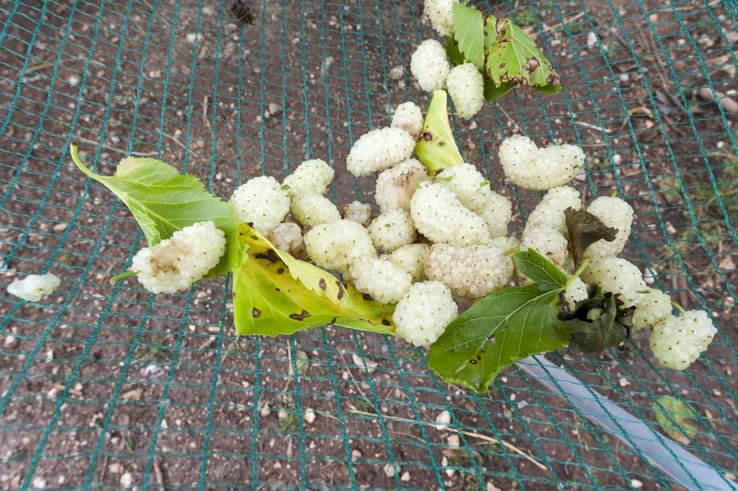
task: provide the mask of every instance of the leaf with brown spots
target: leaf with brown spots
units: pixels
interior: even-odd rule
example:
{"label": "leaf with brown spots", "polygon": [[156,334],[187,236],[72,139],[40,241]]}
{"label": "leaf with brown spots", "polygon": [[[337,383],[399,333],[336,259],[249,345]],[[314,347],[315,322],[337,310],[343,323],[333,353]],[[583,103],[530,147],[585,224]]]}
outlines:
{"label": "leaf with brown spots", "polygon": [[278,249],[246,223],[240,223],[239,236],[244,251],[241,267],[236,271],[234,281],[234,322],[239,335],[257,334],[274,336],[284,334],[291,334],[309,328],[330,324],[377,333],[394,334],[394,325],[388,319],[392,318],[393,307],[365,299],[354,287],[342,282],[326,271],[310,263],[296,259],[288,253]]}
{"label": "leaf with brown spots", "polygon": [[509,89],[510,85],[531,87],[536,90],[544,92],[557,92],[562,88],[559,77],[548,59],[524,30],[506,18],[497,18],[490,15],[485,20],[485,67],[486,73],[496,87]]}

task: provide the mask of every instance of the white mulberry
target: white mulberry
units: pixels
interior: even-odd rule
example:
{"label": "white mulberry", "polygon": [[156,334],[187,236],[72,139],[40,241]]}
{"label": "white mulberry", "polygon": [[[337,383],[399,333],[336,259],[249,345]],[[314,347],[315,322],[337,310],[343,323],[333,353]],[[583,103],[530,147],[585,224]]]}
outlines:
{"label": "white mulberry", "polygon": [[176,232],[169,238],[162,241],[152,247],[140,249],[133,258],[130,270],[136,273],[139,281],[151,293],[172,293],[190,288],[192,284],[205,276],[210,270],[216,266],[226,250],[226,240],[224,232],[216,227],[212,221],[195,223]]}
{"label": "white mulberry", "polygon": [[521,237],[520,246],[521,250],[533,249],[544,256],[556,266],[563,267],[568,256],[568,241],[564,235],[556,229],[544,223],[538,222],[526,223]]}
{"label": "white mulberry", "polygon": [[615,240],[611,241],[600,239],[589,246],[584,252],[584,256],[593,258],[614,257],[621,253],[630,235],[634,214],[634,210],[629,204],[620,198],[614,197],[602,196],[593,200],[587,209],[588,212],[598,217],[606,226],[616,228],[617,232]]}
{"label": "white mulberry", "polygon": [[672,311],[672,301],[669,295],[657,289],[649,289],[644,292],[641,298],[635,305],[635,311],[633,315],[633,326],[635,330],[639,330],[652,327],[661,322],[670,316]]}
{"label": "white mulberry", "polygon": [[585,282],[598,284],[603,291],[617,294],[625,307],[635,306],[642,298],[644,293],[649,290],[638,267],[624,258],[607,257],[593,260],[582,273],[582,278]]}
{"label": "white mulberry", "polygon": [[289,175],[283,179],[283,185],[290,196],[293,197],[310,193],[315,193],[323,196],[334,177],[335,171],[323,159],[311,159],[303,162]]}
{"label": "white mulberry", "polygon": [[457,247],[445,244],[433,244],[430,249],[425,265],[424,271],[428,279],[443,282],[457,296],[473,299],[480,298],[505,285],[511,278],[514,270],[512,260],[496,247],[485,245],[480,245],[464,247]]}
{"label": "white mulberry", "polygon": [[473,63],[465,63],[452,68],[449,73],[446,80],[447,90],[453,101],[454,107],[457,115],[464,119],[469,119],[473,117],[480,111],[484,104],[485,99],[484,94],[484,80],[482,75]]}
{"label": "white mulberry", "polygon": [[333,222],[341,219],[340,213],[335,204],[326,197],[316,193],[310,192],[295,196],[292,200],[291,211],[296,221],[305,227],[311,228],[323,223]]}
{"label": "white mulberry", "polygon": [[369,295],[378,302],[387,304],[396,303],[406,294],[412,284],[412,276],[389,261],[374,257],[369,257],[353,262],[349,268],[349,275],[353,284],[358,291]]}
{"label": "white mulberry", "polygon": [[442,283],[435,281],[427,281],[413,284],[405,295],[397,304],[393,316],[397,335],[416,346],[425,346],[433,343],[441,336],[449,322],[456,318],[458,314],[458,307],[454,301],[450,290]]}
{"label": "white mulberry", "polygon": [[451,68],[447,57],[445,48],[435,39],[428,39],[421,43],[412,55],[410,68],[412,74],[416,79],[421,89],[427,92],[442,89]]}
{"label": "white mulberry", "polygon": [[363,203],[357,200],[354,200],[343,207],[343,219],[350,220],[365,226],[370,222],[371,216],[371,205],[368,203]]}
{"label": "white mulberry", "polygon": [[410,200],[420,183],[430,179],[424,166],[417,159],[408,159],[395,166],[383,171],[378,175],[375,187],[375,201],[383,213],[387,212],[394,209],[410,209]]}
{"label": "white mulberry", "polygon": [[398,248],[412,243],[416,238],[416,232],[410,214],[405,210],[397,209],[383,213],[378,216],[369,224],[368,229],[371,238],[376,249],[387,252],[391,252]]}
{"label": "white mulberry", "polygon": [[430,249],[429,244],[417,243],[413,243],[401,247],[393,251],[389,256],[389,260],[412,276],[413,280],[417,281],[424,277],[424,265]]}
{"label": "white mulberry", "polygon": [[355,222],[348,220],[341,220],[333,222],[321,224],[313,228],[305,234],[304,239],[307,252],[309,256],[318,266],[331,270],[336,270],[342,273],[346,273],[350,264],[357,259],[367,257],[376,257],[376,251],[366,228]]}
{"label": "white mulberry", "polygon": [[250,179],[235,190],[230,199],[230,204],[239,221],[251,224],[259,232],[263,235],[268,236],[278,224],[282,222],[290,208],[290,199],[288,193],[284,190],[276,179],[270,176],[259,176]]}
{"label": "white mulberry", "polygon": [[536,222],[545,224],[557,230],[563,234],[568,235],[565,212],[567,208],[571,208],[575,210],[581,209],[582,203],[579,191],[572,187],[568,186],[560,186],[549,190],[542,198],[539,203],[529,215],[526,222],[526,226]]}
{"label": "white mulberry", "polygon": [[528,137],[516,135],[506,138],[501,144],[499,150],[499,159],[505,174],[513,184],[525,189],[540,190],[546,190],[567,184],[584,166],[584,153],[580,147],[568,144],[558,145],[551,145],[540,148]]}
{"label": "white mulberry", "polygon": [[424,121],[421,108],[416,104],[414,102],[408,101],[397,106],[394,112],[391,124],[391,127],[395,127],[403,129],[413,136],[416,141],[421,136]]}
{"label": "white mulberry", "polygon": [[463,246],[486,243],[490,240],[487,225],[483,218],[463,206],[450,189],[439,183],[423,183],[411,199],[411,215],[417,231],[433,242],[446,243],[458,246]]}
{"label": "white mulberry", "polygon": [[389,128],[376,129],[364,134],[353,144],[346,161],[347,170],[356,177],[366,176],[397,164],[411,157],[416,142],[410,133],[401,128]]}
{"label": "white mulberry", "polygon": [[14,281],[7,286],[7,293],[27,301],[37,302],[41,300],[44,296],[49,295],[54,292],[61,282],[60,278],[53,274],[48,273],[41,275],[31,274],[22,279]]}
{"label": "white mulberry", "polygon": [[670,316],[655,326],[649,338],[649,344],[654,355],[661,365],[677,370],[685,369],[700,356],[702,352],[706,350],[717,332],[715,327],[705,311],[687,311],[680,317]]}
{"label": "white mulberry", "polygon": [[452,7],[456,0],[424,0],[424,15],[429,19],[434,30],[441,36],[451,36],[453,33],[454,22],[452,12]]}

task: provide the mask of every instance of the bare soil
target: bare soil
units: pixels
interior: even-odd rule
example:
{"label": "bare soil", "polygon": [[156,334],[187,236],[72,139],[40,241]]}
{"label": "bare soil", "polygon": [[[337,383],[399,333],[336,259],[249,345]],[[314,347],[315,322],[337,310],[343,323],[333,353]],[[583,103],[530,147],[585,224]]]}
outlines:
{"label": "bare soil", "polygon": [[[84,160],[106,174],[127,154],[161,158],[203,179],[214,193],[227,197],[239,181],[264,173],[280,177],[307,158],[325,158],[337,169],[331,197],[340,203],[372,199],[373,178],[353,179],[343,167],[351,142],[370,128],[388,125],[394,106],[407,100],[427,102],[409,74],[409,57],[417,43],[434,34],[421,18],[422,2],[248,2],[254,22],[233,13],[228,2],[132,2],[22,2],[0,7],[0,121],[1,245],[4,285],[19,274],[50,270],[64,280],[59,290],[40,305],[0,297],[0,488],[330,489],[334,488],[473,489],[681,489],[642,457],[589,422],[583,414],[512,367],[484,397],[441,383],[426,368],[422,352],[394,339],[327,327],[285,338],[238,338],[233,330],[228,278],[206,281],[187,294],[153,297],[131,280],[111,285],[108,279],[123,270],[144,240],[130,214],[107,190],[84,179],[69,163],[68,143],[80,142]],[[670,394],[688,403],[698,415],[696,434],[684,438],[686,447],[733,480],[738,472],[735,300],[737,239],[735,121],[728,103],[736,97],[735,18],[718,3],[648,1],[483,5],[484,10],[511,16],[539,35],[538,40],[559,71],[566,90],[552,97],[521,90],[486,108],[473,122],[453,121],[462,154],[485,170],[497,190],[513,198],[519,225],[539,195],[506,184],[495,160],[500,138],[520,130],[542,144],[551,140],[581,144],[588,155],[588,174],[575,182],[589,197],[615,193],[629,200],[639,214],[630,256],[684,307],[710,309],[722,328],[713,348],[685,374],[658,369],[641,334],[599,357],[585,357],[573,349],[551,358],[644,420],[654,422],[652,404],[656,397]],[[435,418],[448,411],[450,425],[438,425]]]}

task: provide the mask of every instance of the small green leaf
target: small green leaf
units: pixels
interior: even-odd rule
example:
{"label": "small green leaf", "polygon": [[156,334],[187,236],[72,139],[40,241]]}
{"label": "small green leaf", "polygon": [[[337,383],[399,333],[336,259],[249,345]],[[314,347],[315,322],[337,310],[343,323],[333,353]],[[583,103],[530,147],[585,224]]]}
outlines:
{"label": "small green leaf", "polygon": [[332,324],[367,331],[394,335],[392,319],[393,307],[366,299],[350,285],[339,280],[326,271],[276,248],[265,238],[247,224],[241,223],[239,227],[239,238],[244,248],[243,262],[234,277],[234,322],[239,335],[258,334],[274,336],[293,333],[309,328]]}
{"label": "small green leaf", "polygon": [[597,285],[593,284],[588,287],[589,298],[577,304],[573,310],[560,312],[559,318],[573,334],[571,339],[584,353],[595,353],[618,345],[629,336],[633,325],[634,308],[623,308],[621,301],[610,292],[602,292]]}
{"label": "small green leaf", "polygon": [[452,7],[452,13],[454,24],[454,37],[458,44],[459,52],[463,54],[465,60],[474,64],[479,70],[483,71],[484,67],[484,21],[482,12],[474,8],[461,3],[455,2]]}
{"label": "small green leaf", "polygon": [[696,424],[697,416],[693,410],[686,404],[680,400],[672,396],[665,395],[658,398],[652,405],[656,420],[661,427],[668,436],[682,443],[687,444],[696,434],[698,429]]}
{"label": "small green leaf", "polygon": [[538,252],[532,249],[524,251],[518,251],[513,257],[513,262],[518,270],[534,282],[539,283],[547,287],[554,288],[560,287],[562,288],[566,287],[568,280],[567,275],[560,270],[552,263]]}
{"label": "small green leaf", "polygon": [[490,16],[485,21],[485,32],[487,36],[485,47],[485,71],[496,87],[500,87],[510,83],[520,86],[527,86],[540,91],[555,92],[561,89],[560,79],[547,57],[543,54],[532,39],[518,26],[509,19]]}
{"label": "small green leaf", "polygon": [[486,101],[491,102],[503,96],[513,89],[515,88],[515,84],[512,82],[507,83],[497,86],[495,84],[489,77],[485,76],[484,81],[484,96]]}
{"label": "small green leaf", "polygon": [[464,56],[459,49],[459,45],[453,37],[448,37],[446,45],[446,53],[449,60],[452,66],[463,64],[465,60]]}
{"label": "small green leaf", "polygon": [[489,386],[501,371],[515,362],[533,354],[544,353],[566,346],[569,340],[569,333],[558,320],[556,304],[561,288],[549,289],[534,284],[526,286],[505,287],[478,301],[448,325],[444,333],[430,348],[427,358],[429,367],[447,382],[458,383],[481,393],[486,392]]}
{"label": "small green leaf", "polygon": [[240,263],[240,246],[238,242],[236,220],[230,207],[226,202],[208,192],[196,177],[189,175],[182,175],[172,166],[162,161],[149,158],[125,158],[119,163],[114,176],[105,176],[94,173],[83,164],[79,157],[77,145],[73,143],[70,148],[72,159],[77,167],[89,177],[104,185],[124,202],[136,219],[151,247],[170,237],[173,233],[197,222],[211,221],[226,234],[227,251],[217,266],[211,270],[208,276],[215,276],[237,270]]}
{"label": "small green leaf", "polygon": [[431,176],[435,176],[440,170],[465,163],[455,142],[448,118],[447,105],[447,93],[442,90],[436,90],[433,95],[425,120],[421,136],[416,145],[414,150],[419,160],[425,167]]}
{"label": "small green leaf", "polygon": [[584,252],[591,244],[600,240],[612,241],[616,239],[617,229],[605,225],[598,217],[583,209],[575,210],[572,208],[565,209],[565,221],[569,239],[570,246],[575,265],[579,265],[584,258]]}

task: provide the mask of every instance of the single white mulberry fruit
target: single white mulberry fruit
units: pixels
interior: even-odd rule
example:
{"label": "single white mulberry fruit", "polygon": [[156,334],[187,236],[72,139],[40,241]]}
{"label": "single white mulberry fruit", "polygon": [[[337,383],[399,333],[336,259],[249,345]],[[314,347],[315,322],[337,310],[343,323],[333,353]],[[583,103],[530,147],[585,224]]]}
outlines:
{"label": "single white mulberry fruit", "polygon": [[349,268],[349,274],[352,283],[358,291],[369,295],[378,302],[388,304],[397,303],[407,292],[412,284],[412,276],[391,262],[375,257],[369,257],[353,262]]}
{"label": "single white mulberry fruit", "polygon": [[316,193],[308,192],[308,193],[297,195],[292,200],[291,211],[296,221],[307,228],[311,228],[323,223],[333,222],[341,219],[340,213],[335,204],[326,197]]}
{"label": "single white mulberry fruit", "polygon": [[408,101],[397,106],[393,115],[391,126],[403,129],[413,136],[415,140],[419,139],[422,131],[424,121],[421,108],[416,104],[414,102]]}
{"label": "single white mulberry fruit", "polygon": [[417,235],[411,218],[408,211],[400,209],[396,209],[381,214],[374,219],[368,227],[368,231],[377,250],[391,252],[405,245],[410,244],[415,241]]}
{"label": "single white mulberry fruit", "polygon": [[339,220],[334,222],[321,224],[313,228],[305,234],[304,239],[308,255],[318,266],[331,270],[336,270],[342,273],[346,273],[350,264],[358,259],[368,257],[376,257],[376,251],[366,228],[355,222],[348,220]]}
{"label": "single white mulberry fruit", "polygon": [[356,177],[367,176],[371,174],[393,166],[411,157],[416,142],[412,135],[403,129],[390,127],[375,129],[363,135],[353,144],[346,161],[347,170]]}
{"label": "single white mulberry fruit", "polygon": [[457,247],[446,244],[433,244],[429,251],[424,270],[426,277],[430,280],[440,281],[450,288],[454,295],[471,299],[480,298],[505,285],[512,276],[514,269],[512,260],[496,247],[485,245],[479,245],[464,247]]}
{"label": "single white mulberry fruit", "polygon": [[447,90],[453,101],[454,107],[457,115],[462,118],[467,120],[473,117],[480,111],[484,104],[485,99],[484,94],[484,80],[482,75],[473,63],[465,63],[452,68],[449,73],[446,80]]}
{"label": "single white mulberry fruit", "polygon": [[451,68],[447,57],[445,48],[435,39],[428,39],[421,43],[412,55],[410,68],[412,74],[416,79],[421,89],[427,92],[442,89],[444,85]]}
{"label": "single white mulberry fruit", "polygon": [[608,257],[593,260],[582,273],[582,279],[589,284],[594,283],[600,286],[603,291],[617,294],[625,307],[635,306],[649,289],[644,280],[640,269],[634,264],[623,258]]}
{"label": "single white mulberry fruit", "polygon": [[422,183],[411,199],[411,215],[417,231],[433,242],[446,243],[458,246],[463,246],[487,243],[490,239],[486,222],[481,217],[462,205],[451,190],[439,183]]}
{"label": "single white mulberry fruit", "polygon": [[395,166],[383,171],[378,175],[375,187],[375,201],[383,213],[387,212],[394,209],[410,209],[410,200],[420,183],[430,179],[424,166],[417,159],[408,159]]}
{"label": "single white mulberry fruit", "polygon": [[41,275],[31,274],[22,279],[14,281],[7,286],[7,293],[27,301],[38,302],[45,296],[54,292],[61,282],[60,278],[53,274],[48,273]]}
{"label": "single white mulberry fruit", "polygon": [[290,209],[290,199],[288,193],[284,190],[276,179],[270,176],[259,176],[250,179],[236,189],[230,199],[230,204],[239,221],[251,224],[254,228],[264,236],[268,236],[278,224],[282,222]]}
{"label": "single white mulberry fruit", "polygon": [[654,355],[661,365],[677,370],[684,370],[699,357],[702,352],[706,350],[718,331],[705,311],[687,311],[680,317],[670,316],[655,326],[649,338],[649,344]]}
{"label": "single white mulberry fruit", "polygon": [[413,284],[405,295],[397,304],[393,316],[397,335],[416,346],[427,346],[436,341],[443,333],[446,327],[458,314],[458,307],[454,301],[450,290],[442,283],[435,281],[427,281]]}
{"label": "single white mulberry fruit", "polygon": [[283,179],[283,185],[286,189],[287,193],[293,198],[297,196],[312,193],[324,195],[333,179],[335,172],[323,159],[311,159],[303,162],[289,175]]}
{"label": "single white mulberry fruit", "polygon": [[452,7],[456,0],[424,0],[424,15],[429,19],[434,30],[441,36],[451,36],[453,33],[454,22],[452,12]]}
{"label": "single white mulberry fruit", "polygon": [[195,223],[176,232],[169,238],[162,241],[152,247],[140,249],[133,258],[130,270],[136,273],[139,281],[151,293],[172,293],[190,288],[192,284],[205,276],[210,270],[216,266],[226,250],[226,240],[224,232],[216,227],[212,221]]}
{"label": "single white mulberry fruit", "polygon": [[538,148],[532,140],[525,136],[514,135],[503,140],[499,149],[499,158],[505,174],[513,184],[525,189],[540,190],[546,190],[567,184],[584,166],[584,153],[580,147],[568,144],[554,145]]}

